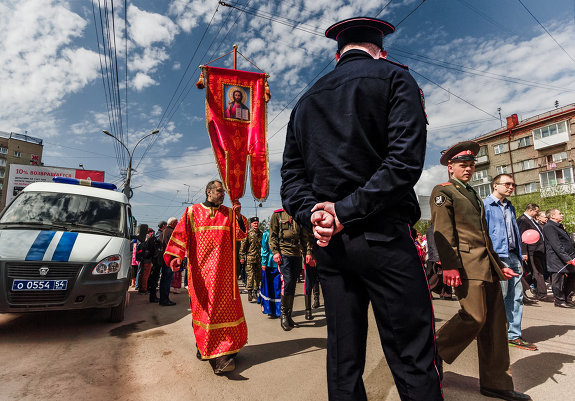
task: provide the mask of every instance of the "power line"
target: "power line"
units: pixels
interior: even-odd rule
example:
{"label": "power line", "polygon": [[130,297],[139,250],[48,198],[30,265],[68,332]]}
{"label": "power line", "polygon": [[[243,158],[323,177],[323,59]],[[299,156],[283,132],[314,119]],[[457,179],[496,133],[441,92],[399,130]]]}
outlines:
{"label": "power line", "polygon": [[[410,71],[420,76],[428,81],[433,84],[454,96],[464,102],[476,109],[494,118],[495,119],[499,120],[499,117],[492,114],[484,110],[470,102],[464,99],[451,91],[448,90],[444,88],[439,84],[427,77],[418,72],[413,69],[410,69]],[[389,57],[392,59],[398,62],[400,61],[392,57]]]}
{"label": "power line", "polygon": [[402,57],[447,69],[478,76],[482,76],[488,78],[527,86],[558,90],[565,92],[575,92],[575,89],[570,89],[562,87],[558,87],[543,83],[512,77],[483,70],[476,69],[425,56],[416,54],[396,47],[387,48],[400,53]]}
{"label": "power line", "polygon": [[522,1],[523,0],[517,0],[533,18],[543,29],[548,35],[569,58],[575,63],[575,60],[566,50],[551,34],[535,16],[525,5]]}
{"label": "power line", "polygon": [[[178,108],[181,103],[177,103],[181,96],[182,92],[181,91],[172,109],[173,111],[167,119],[168,120],[163,120],[167,114],[171,104],[179,89],[187,73],[198,50],[204,38],[210,27],[219,8],[219,4],[218,4],[211,19],[202,36],[192,55],[184,72],[167,106],[164,111],[156,128],[159,129],[163,125],[165,127],[168,121],[170,121],[173,115]],[[151,141],[146,147],[136,166],[136,170],[140,164],[151,148],[156,143],[159,138],[159,135]],[[188,80],[188,84],[192,79],[191,76]]]}
{"label": "power line", "polygon": [[[109,129],[119,141],[124,138],[124,133],[122,121],[121,102],[119,88],[118,68],[117,59],[115,33],[115,21],[113,4],[113,0],[110,0],[112,33],[110,33],[110,12],[108,8],[107,0],[104,0],[104,4],[98,0],[98,10],[99,20],[97,17],[94,2],[92,2],[92,6],[100,63],[100,71],[102,78],[108,114]],[[123,148],[115,140],[114,147],[118,166],[122,169],[126,163],[126,155]]]}
{"label": "power line", "polygon": [[396,24],[395,25],[396,28],[400,25],[406,20],[420,7],[424,4],[425,0],[422,0],[420,4],[419,4],[410,12],[398,23]]}

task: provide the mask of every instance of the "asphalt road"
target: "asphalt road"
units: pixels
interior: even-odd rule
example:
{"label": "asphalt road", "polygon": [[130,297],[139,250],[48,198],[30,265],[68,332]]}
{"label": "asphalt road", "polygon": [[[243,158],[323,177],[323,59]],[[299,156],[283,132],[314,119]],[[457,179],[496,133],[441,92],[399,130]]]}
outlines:
{"label": "asphalt road", "polygon": [[[303,296],[296,296],[294,320],[301,325],[290,332],[281,331],[279,320],[269,319],[260,312],[259,305],[247,303],[246,295],[242,295],[248,328],[248,343],[237,358],[236,371],[226,376],[215,376],[207,362],[198,361],[195,357],[195,342],[186,294],[171,295],[177,306],[164,307],[147,303],[147,297],[132,292],[124,323],[108,324],[108,311],[100,310],[18,314],[0,314],[0,400],[175,400],[311,400],[316,401],[327,400],[325,370],[326,326],[323,306],[316,310],[314,321],[305,321],[303,317]],[[524,337],[538,344],[540,351],[533,352],[511,348],[512,368],[516,389],[527,392],[536,400],[575,400],[575,310],[555,309],[551,302],[524,308]],[[473,343],[453,365],[445,365],[444,394],[446,400],[488,400],[478,393],[479,388],[476,347]],[[366,367],[364,379],[370,400],[399,400],[379,343],[376,327],[371,316]],[[458,310],[458,302],[434,300],[438,327]]]}

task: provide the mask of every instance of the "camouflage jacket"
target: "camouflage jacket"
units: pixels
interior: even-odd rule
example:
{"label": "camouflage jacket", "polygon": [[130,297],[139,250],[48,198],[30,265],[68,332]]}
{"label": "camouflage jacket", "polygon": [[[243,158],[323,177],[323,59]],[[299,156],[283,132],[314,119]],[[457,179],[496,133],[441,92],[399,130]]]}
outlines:
{"label": "camouflage jacket", "polygon": [[257,230],[250,228],[245,239],[241,242],[240,251],[240,259],[245,259],[247,264],[261,264],[261,257],[262,233],[259,229]]}

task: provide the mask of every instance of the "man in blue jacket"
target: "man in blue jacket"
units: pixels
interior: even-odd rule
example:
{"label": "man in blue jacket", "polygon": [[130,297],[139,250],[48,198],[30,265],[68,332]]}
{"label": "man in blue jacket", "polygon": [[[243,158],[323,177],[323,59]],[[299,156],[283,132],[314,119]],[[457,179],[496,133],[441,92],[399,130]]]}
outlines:
{"label": "man in blue jacket", "polygon": [[521,240],[516,220],[515,209],[507,198],[511,195],[515,187],[514,179],[510,174],[499,174],[493,180],[493,192],[484,199],[485,214],[494,250],[498,255],[503,263],[519,275],[501,282],[508,325],[508,345],[528,350],[537,351],[537,346],[524,340],[521,336],[521,325],[523,309],[523,291],[521,281],[523,271],[522,267]]}

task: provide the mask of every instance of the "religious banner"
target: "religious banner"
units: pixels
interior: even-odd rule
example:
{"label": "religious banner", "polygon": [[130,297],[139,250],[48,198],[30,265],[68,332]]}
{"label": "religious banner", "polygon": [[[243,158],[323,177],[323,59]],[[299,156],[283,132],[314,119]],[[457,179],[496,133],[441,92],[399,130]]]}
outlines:
{"label": "religious banner", "polygon": [[266,109],[266,101],[267,75],[263,73],[258,73],[232,69],[202,66],[203,85],[206,89],[206,118],[208,131],[221,178],[224,183],[231,201],[237,200],[243,196],[245,187],[248,159],[250,167],[251,187],[254,198],[263,201],[268,197],[269,185],[266,130],[267,132]]}

